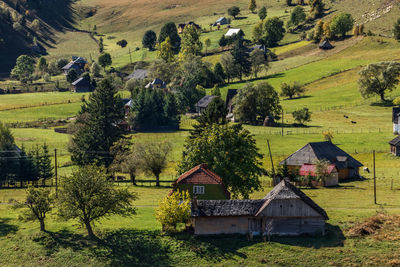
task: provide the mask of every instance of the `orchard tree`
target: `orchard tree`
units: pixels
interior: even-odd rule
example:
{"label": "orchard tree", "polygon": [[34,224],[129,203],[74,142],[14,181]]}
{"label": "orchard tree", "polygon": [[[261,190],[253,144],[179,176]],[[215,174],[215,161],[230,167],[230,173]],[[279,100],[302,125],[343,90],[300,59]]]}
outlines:
{"label": "orchard tree", "polygon": [[400,17],[396,22],[393,27],[393,34],[395,39],[399,41],[400,41]]}
{"label": "orchard tree", "polygon": [[302,125],[305,125],[305,123],[311,121],[311,113],[308,108],[304,107],[304,108],[296,110],[292,112],[292,115],[295,121]]}
{"label": "orchard tree", "polygon": [[334,35],[338,35],[341,34],[342,38],[345,38],[347,32],[351,30],[352,30],[354,24],[354,20],[351,14],[345,13],[341,13],[333,18],[330,24],[330,29]]}
{"label": "orchard tree", "polygon": [[233,6],[228,9],[228,14],[236,19],[236,17],[239,13],[240,15],[240,8],[236,6]]}
{"label": "orchard tree", "polygon": [[35,63],[34,59],[29,56],[25,55],[22,55],[17,58],[15,67],[11,70],[11,76],[15,78],[24,83],[26,83],[31,77],[35,69]]}
{"label": "orchard tree", "polygon": [[113,160],[110,150],[114,143],[121,138],[123,131],[119,125],[124,119],[124,112],[123,103],[118,93],[117,89],[113,87],[111,78],[107,78],[100,81],[96,89],[89,97],[89,101],[86,101],[82,106],[76,121],[77,130],[72,137],[69,148],[72,161],[80,165],[84,165],[94,163],[109,166]]}
{"label": "orchard tree", "polygon": [[179,56],[180,59],[184,61],[188,58],[194,56],[200,56],[203,44],[200,40],[201,31],[197,29],[194,25],[187,25],[184,29],[182,33],[181,44],[181,50]]}
{"label": "orchard tree", "polygon": [[258,76],[258,73],[263,69],[267,71],[269,67],[269,63],[265,54],[263,50],[261,49],[254,49],[250,54],[250,59],[252,72],[255,78],[259,77]]}
{"label": "orchard tree", "polygon": [[26,192],[26,199],[25,206],[29,209],[23,213],[22,217],[26,220],[35,220],[39,221],[40,225],[40,230],[45,232],[45,222],[46,214],[51,211],[54,201],[54,197],[50,194],[50,189],[38,188],[29,187]]}
{"label": "orchard tree", "polygon": [[298,83],[296,82],[295,82],[291,85],[286,83],[282,83],[281,86],[281,91],[280,95],[288,98],[291,99],[295,96],[297,96],[299,97],[306,91],[304,87]]}
{"label": "orchard tree", "polygon": [[111,65],[112,63],[112,59],[110,54],[108,53],[104,53],[100,55],[98,59],[99,65],[103,67],[104,70],[104,72],[106,67]]}
{"label": "orchard tree", "polygon": [[157,38],[155,31],[149,30],[147,31],[146,31],[143,37],[142,42],[143,47],[150,49],[148,50],[150,51],[154,50],[155,44],[156,46]]}
{"label": "orchard tree", "polygon": [[267,16],[267,8],[264,6],[259,10],[258,15],[260,19],[261,20],[263,21]]}
{"label": "orchard tree", "polygon": [[122,189],[117,189],[109,178],[104,167],[98,167],[94,165],[89,165],[73,170],[72,175],[61,180],[61,186],[59,190],[58,202],[59,214],[61,218],[66,220],[71,219],[77,219],[86,229],[89,237],[93,239],[96,238],[92,227],[93,223],[101,219],[112,215],[129,216],[135,214],[135,209],[131,203],[137,198],[136,194],[129,192],[126,188]]}
{"label": "orchard tree", "polygon": [[248,130],[243,129],[242,125],[212,124],[200,132],[196,138],[188,137],[185,143],[182,161],[178,164],[178,173],[181,174],[202,163],[206,163],[210,169],[221,177],[224,184],[232,194],[233,199],[237,199],[240,195],[244,198],[248,198],[251,193],[261,188],[260,176],[266,172],[262,167],[262,156],[259,152],[252,134]]}
{"label": "orchard tree", "polygon": [[291,13],[290,16],[289,22],[293,25],[297,26],[298,25],[306,19],[306,14],[301,6],[296,6]]}
{"label": "orchard tree", "polygon": [[238,90],[238,94],[235,96],[234,101],[235,108],[234,111],[235,117],[241,122],[253,124],[256,124],[264,120],[266,116],[270,115],[277,118],[281,112],[281,107],[279,103],[279,98],[278,94],[271,85],[265,82],[262,82],[255,85],[250,83],[246,84],[241,90]]}
{"label": "orchard tree", "polygon": [[359,79],[358,81],[360,94],[365,98],[369,97],[373,95],[379,95],[382,101],[385,101],[385,93],[394,89],[399,82],[400,68],[400,63],[392,61],[382,62],[370,64],[363,68],[359,73]]}
{"label": "orchard tree", "polygon": [[142,162],[142,159],[137,157],[136,150],[136,144],[132,144],[128,139],[122,138],[116,142],[110,150],[114,157],[113,161],[109,168],[113,173],[118,172],[124,173],[128,173],[131,179],[132,185],[137,185],[135,180],[137,174],[140,170]]}
{"label": "orchard tree", "polygon": [[255,13],[256,7],[257,9],[256,0],[250,0],[249,3],[248,7],[251,12],[254,13]]}

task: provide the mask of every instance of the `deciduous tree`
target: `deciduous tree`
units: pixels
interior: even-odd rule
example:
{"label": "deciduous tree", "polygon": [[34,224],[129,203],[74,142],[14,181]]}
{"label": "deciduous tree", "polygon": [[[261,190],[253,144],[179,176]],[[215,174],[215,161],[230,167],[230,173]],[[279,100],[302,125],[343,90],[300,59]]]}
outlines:
{"label": "deciduous tree", "polygon": [[163,60],[166,62],[173,62],[175,59],[173,48],[171,41],[169,37],[167,37],[164,41],[156,45],[157,51],[157,56],[158,58]]}
{"label": "deciduous tree", "polygon": [[110,54],[108,53],[104,53],[99,56],[98,61],[99,65],[103,67],[104,70],[104,72],[106,67],[111,65],[112,63],[112,59]]}
{"label": "deciduous tree", "polygon": [[162,43],[163,42],[169,37],[170,41],[170,43],[174,52],[177,53],[179,52],[181,39],[178,34],[178,32],[176,26],[174,22],[169,22],[165,24],[164,24],[160,31],[160,33],[158,39],[158,43]]}
{"label": "deciduous tree", "polygon": [[346,13],[342,13],[340,14],[335,16],[332,20],[330,24],[330,28],[333,34],[336,35],[342,34],[341,35],[343,39],[345,37],[347,32],[351,30],[352,30],[354,24],[354,20],[351,14]]}
{"label": "deciduous tree", "polygon": [[153,50],[155,46],[157,41],[157,37],[155,32],[151,30],[147,30],[149,31],[146,31],[143,37],[142,42],[143,47],[147,48],[151,51]]}
{"label": "deciduous tree", "polygon": [[236,17],[239,13],[240,15],[240,8],[236,6],[231,6],[233,7],[228,8],[228,14],[236,19]]}
{"label": "deciduous tree", "polygon": [[33,73],[35,68],[35,63],[34,59],[29,56],[25,55],[22,55],[17,58],[15,67],[11,70],[11,76],[14,77],[20,81],[24,83],[28,81]]}
{"label": "deciduous tree", "polygon": [[269,67],[269,63],[265,54],[263,50],[259,49],[254,49],[250,54],[250,59],[252,72],[255,78],[259,77],[258,76],[258,74],[263,68],[266,72],[267,71]]}
{"label": "deciduous tree", "polygon": [[280,95],[285,97],[289,97],[289,99],[291,99],[295,96],[297,95],[298,97],[302,95],[305,91],[305,88],[301,85],[298,83],[296,82],[291,85],[286,83],[282,83],[281,86],[281,91]]}
{"label": "deciduous tree", "polygon": [[311,121],[311,112],[308,108],[304,107],[304,108],[296,110],[292,112],[292,115],[295,121],[302,125],[303,125],[307,122]]}
{"label": "deciduous tree", "polygon": [[298,25],[306,19],[306,15],[303,8],[300,6],[296,6],[293,10],[290,15],[290,19],[289,20],[291,24],[296,26]]}
{"label": "deciduous tree", "polygon": [[197,29],[194,25],[187,25],[184,29],[181,36],[182,36],[181,41],[181,50],[179,56],[179,58],[183,61],[192,56],[197,56],[201,55],[201,52],[203,44],[200,40],[201,31]]}
{"label": "deciduous tree", "polygon": [[267,16],[267,8],[264,6],[259,10],[258,15],[261,20],[264,20]]}
{"label": "deciduous tree", "polygon": [[249,10],[253,13],[255,13],[255,11],[257,7],[256,0],[249,0],[249,4],[248,6]]}
{"label": "deciduous tree", "polygon": [[26,201],[25,204],[28,208],[28,211],[23,213],[23,218],[26,220],[38,220],[40,224],[40,230],[45,232],[45,222],[46,214],[52,210],[52,206],[54,202],[54,199],[50,192],[50,189],[40,188],[35,188],[31,187],[27,189]]}
{"label": "deciduous tree", "polygon": [[206,48],[206,56],[207,54],[207,49],[211,46],[211,42],[210,38],[206,38],[204,41],[204,44]]}

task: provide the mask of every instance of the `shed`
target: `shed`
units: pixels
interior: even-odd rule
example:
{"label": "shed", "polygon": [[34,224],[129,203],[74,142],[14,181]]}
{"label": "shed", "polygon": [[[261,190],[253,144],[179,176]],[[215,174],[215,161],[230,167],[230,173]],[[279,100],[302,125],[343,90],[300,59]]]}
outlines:
{"label": "shed", "polygon": [[219,17],[213,25],[214,26],[220,25],[224,25],[229,24],[229,22],[227,18],[225,17],[220,17],[220,19]]}
{"label": "shed", "polygon": [[200,114],[205,110],[206,110],[208,106],[213,99],[217,97],[218,96],[207,95],[202,98],[195,104],[196,112]]}
{"label": "shed", "polygon": [[[338,171],[335,165],[331,163],[328,167],[327,172],[330,175],[329,178],[324,181],[323,180],[323,185],[327,187],[332,186],[336,186],[339,184],[339,180]],[[316,171],[316,165],[312,164],[303,164],[300,169],[299,171],[299,175],[304,176],[309,176],[315,177],[317,176]]]}
{"label": "shed", "polygon": [[75,92],[91,92],[93,89],[93,87],[89,80],[83,77],[81,77],[72,83],[72,91]]}
{"label": "shed", "polygon": [[400,156],[400,136],[398,136],[396,137],[388,143],[390,144],[391,153],[396,156]]}
{"label": "shed", "polygon": [[240,29],[230,29],[226,32],[225,36],[228,37],[232,37],[237,35],[240,36],[244,36],[244,34],[242,30]]}
{"label": "shed", "polygon": [[400,107],[394,107],[392,110],[392,115],[393,129],[393,133],[396,134],[400,134]]}
{"label": "shed", "polygon": [[71,61],[66,65],[63,67],[62,68],[63,71],[66,76],[70,70],[73,69],[78,73],[78,75],[84,72],[85,65],[87,64],[86,60],[85,59],[81,57],[77,57],[73,56]]}
{"label": "shed", "polygon": [[333,49],[334,48],[332,44],[328,41],[330,40],[324,40],[323,42],[319,44],[319,48],[325,50]]}
{"label": "shed", "polygon": [[352,157],[347,153],[332,143],[330,142],[313,142],[307,144],[303,147],[291,155],[280,163],[280,165],[286,164],[291,172],[296,172],[303,164],[315,164],[316,161],[321,160],[326,160],[335,165],[338,170],[339,174],[339,179],[345,179],[350,178],[359,177],[359,168],[364,165]]}
{"label": "shed", "polygon": [[325,227],[325,221],[328,217],[325,211],[299,189],[286,180],[282,180],[279,184],[274,187],[263,199],[253,200],[194,200],[192,205],[191,212],[195,235],[227,234],[280,235],[290,235],[294,236],[304,234],[324,233]]}
{"label": "shed", "polygon": [[139,80],[143,80],[147,78],[148,76],[148,71],[144,69],[137,69],[135,70],[129,75],[127,77],[128,80],[134,79]]}
{"label": "shed", "polygon": [[219,200],[230,199],[230,194],[224,185],[222,179],[216,174],[210,170],[208,168],[207,164],[201,164],[184,173],[173,183],[173,191],[178,189],[182,191],[187,190],[193,198],[194,195],[198,199],[210,199]]}
{"label": "shed", "polygon": [[160,79],[159,78],[155,78],[154,80],[146,85],[145,88],[155,89],[156,88],[161,89],[165,89],[166,87],[166,83]]}

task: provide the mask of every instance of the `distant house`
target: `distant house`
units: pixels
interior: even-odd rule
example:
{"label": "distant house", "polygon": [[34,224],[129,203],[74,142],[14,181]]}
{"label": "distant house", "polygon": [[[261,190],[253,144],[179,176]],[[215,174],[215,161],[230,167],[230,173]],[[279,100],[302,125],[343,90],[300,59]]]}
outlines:
{"label": "distant house", "polygon": [[195,104],[196,112],[200,114],[205,110],[213,99],[217,97],[218,96],[207,95],[202,98]]}
{"label": "distant house", "polygon": [[227,190],[223,183],[221,178],[216,174],[208,169],[207,164],[201,164],[188,171],[181,175],[173,184],[173,190],[172,192],[178,189],[181,191],[189,190],[188,191],[193,199],[194,195],[198,199],[204,199],[208,200],[212,199],[217,200],[223,200],[230,199],[230,194]]}
{"label": "distant house", "polygon": [[264,53],[265,54],[267,54],[269,50],[268,49],[265,45],[254,45],[253,47],[249,48],[249,53],[250,53],[255,50],[258,49],[262,50]]}
{"label": "distant house", "polygon": [[315,164],[316,161],[321,160],[327,160],[331,164],[335,165],[338,171],[338,175],[339,179],[345,179],[350,178],[359,177],[359,168],[364,165],[358,161],[342,150],[331,142],[312,142],[314,143],[309,143],[291,155],[280,163],[280,165],[286,164],[291,172],[296,172],[305,164]]}
{"label": "distant house", "polygon": [[129,80],[133,79],[138,80],[143,80],[147,78],[148,76],[148,70],[142,69],[138,69],[134,70],[130,75],[127,76],[128,81]]}
{"label": "distant house", "polygon": [[197,30],[200,30],[201,28],[200,26],[192,21],[188,22],[186,25],[185,23],[181,24],[178,25],[178,29],[177,29],[179,34],[181,34],[186,26],[190,25],[194,26]]}
{"label": "distant house", "polygon": [[226,98],[226,106],[228,110],[228,113],[233,113],[233,100],[234,96],[236,96],[238,92],[238,90],[236,89],[228,89],[228,90]]}
{"label": "distant house", "polygon": [[87,64],[86,60],[80,57],[77,57],[73,56],[71,61],[66,65],[63,67],[62,68],[63,71],[66,76],[70,70],[73,69],[77,72],[78,75],[82,74],[84,71],[86,63]]}
{"label": "distant house", "polygon": [[[335,165],[331,163],[328,167],[327,172],[330,175],[328,179],[324,181],[323,182],[326,187],[332,186],[336,186],[339,184],[339,180],[338,171]],[[312,164],[303,164],[300,169],[299,171],[299,175],[304,176],[310,176],[315,177],[317,176],[316,171],[316,165]]]}
{"label": "distant house", "polygon": [[91,83],[87,78],[81,77],[72,83],[72,91],[75,92],[90,92],[94,89]]}
{"label": "distant house", "polygon": [[123,98],[125,99],[122,99],[124,106],[125,116],[128,116],[133,107],[133,104],[132,99],[128,98]]}
{"label": "distant house", "polygon": [[166,83],[161,80],[162,79],[156,78],[154,80],[146,85],[145,88],[155,89],[156,88],[161,89],[165,89],[166,87]]}
{"label": "distant house", "polygon": [[391,150],[391,153],[396,156],[400,156],[400,136],[398,136],[389,142]]}
{"label": "distant house", "polygon": [[334,48],[332,44],[328,41],[330,40],[325,40],[319,44],[319,48],[325,50],[333,49]]}
{"label": "distant house", "polygon": [[392,115],[393,129],[393,133],[396,134],[400,134],[400,107],[396,107],[392,109]]}
{"label": "distant house", "polygon": [[230,29],[226,32],[225,37],[232,37],[238,35],[236,36],[241,36],[241,37],[245,35],[241,29]]}
{"label": "distant house", "polygon": [[221,17],[217,19],[216,22],[212,25],[215,26],[220,25],[224,25],[229,24],[229,23],[228,19],[224,17]]}
{"label": "distant house", "polygon": [[199,235],[234,234],[269,235],[282,235],[295,236],[303,234],[325,233],[325,222],[328,218],[326,212],[300,190],[289,182],[283,179],[278,185],[273,188],[263,199],[255,200],[194,200],[191,209],[192,220],[194,229],[194,234]]}

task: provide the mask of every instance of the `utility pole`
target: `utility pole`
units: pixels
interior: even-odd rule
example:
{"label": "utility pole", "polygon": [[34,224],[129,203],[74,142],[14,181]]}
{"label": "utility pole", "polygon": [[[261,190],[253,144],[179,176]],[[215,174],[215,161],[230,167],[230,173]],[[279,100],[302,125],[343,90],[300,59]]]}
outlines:
{"label": "utility pole", "polygon": [[267,142],[269,153],[270,159],[272,167],[273,177],[273,185],[275,186],[277,184],[275,171],[274,166],[273,160],[272,158],[272,154],[271,152],[269,140],[267,138]]}
{"label": "utility pole", "polygon": [[284,136],[284,127],[283,129],[284,125],[284,112],[282,107],[282,121],[281,126],[282,134],[281,132],[282,136]]}
{"label": "utility pole", "polygon": [[375,160],[375,150],[373,150],[373,168],[374,184],[374,203],[377,204],[376,195],[376,175]]}
{"label": "utility pole", "polygon": [[132,62],[131,51],[129,47],[129,54],[130,60],[130,64],[132,64]]}
{"label": "utility pole", "polygon": [[57,149],[54,149],[55,161],[55,176],[56,192],[56,199],[58,196],[58,174],[57,170],[58,172],[57,167],[58,169],[57,162]]}

